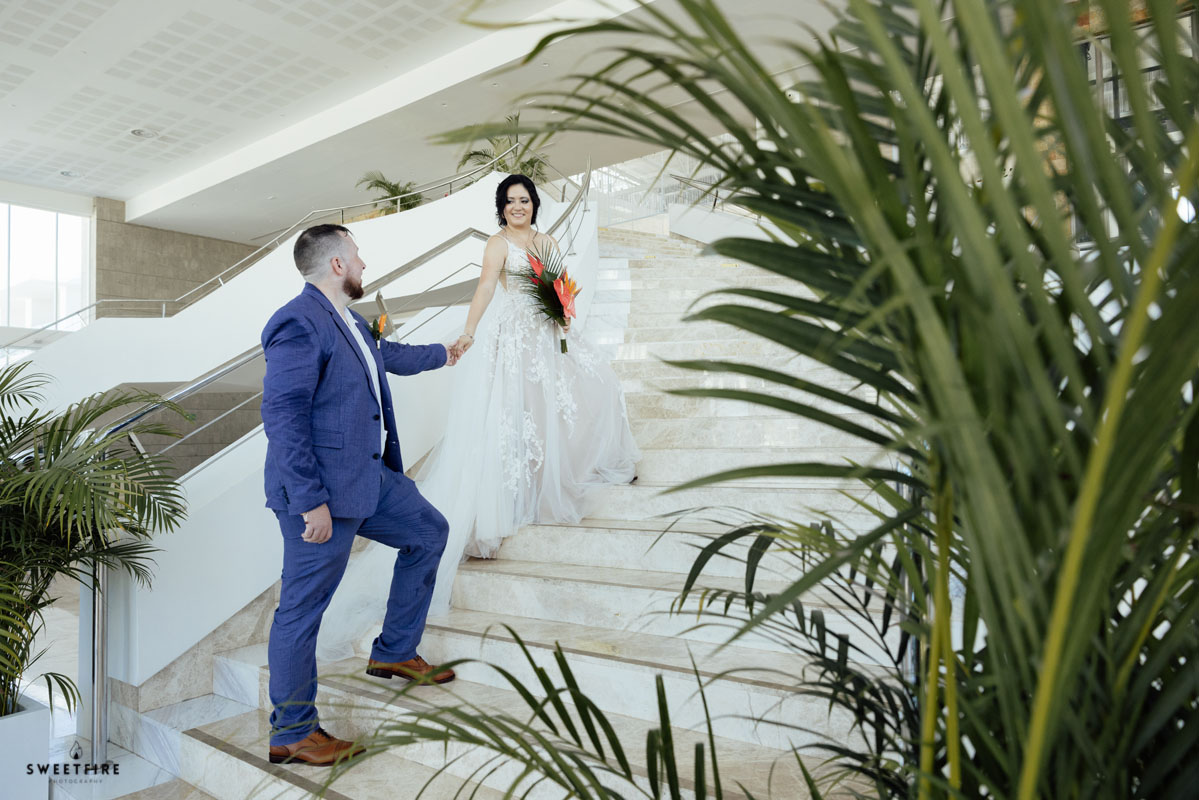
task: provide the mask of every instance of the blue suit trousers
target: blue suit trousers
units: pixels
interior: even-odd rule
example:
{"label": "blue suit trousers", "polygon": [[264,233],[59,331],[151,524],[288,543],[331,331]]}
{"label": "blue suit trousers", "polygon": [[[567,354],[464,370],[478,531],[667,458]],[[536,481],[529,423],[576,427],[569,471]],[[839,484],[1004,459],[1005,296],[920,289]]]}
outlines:
{"label": "blue suit trousers", "polygon": [[276,511],[284,541],[284,551],[280,599],[273,620],[269,641],[270,698],[273,706],[271,745],[287,745],[305,739],[319,724],[316,708],[317,678],[316,645],[321,619],[345,571],[356,534],[392,547],[397,551],[383,627],[372,648],[371,659],[396,663],[414,658],[423,632],[440,559],[445,546],[449,527],[444,516],[421,496],[412,480],[380,464],[382,485],[379,504],[374,514],[366,519],[334,518],[332,537],[322,544],[307,543],[300,538],[306,526],[299,515]]}

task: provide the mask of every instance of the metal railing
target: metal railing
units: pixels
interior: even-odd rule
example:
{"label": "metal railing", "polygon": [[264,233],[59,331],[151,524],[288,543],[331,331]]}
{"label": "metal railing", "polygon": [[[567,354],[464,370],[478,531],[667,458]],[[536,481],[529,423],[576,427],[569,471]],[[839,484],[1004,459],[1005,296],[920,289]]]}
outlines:
{"label": "metal railing", "polygon": [[707,203],[707,199],[711,197],[711,210],[718,210],[757,220],[762,218],[758,215],[734,203],[734,198],[745,195],[738,192],[720,189],[718,179],[689,178],[671,173],[670,178],[678,184],[671,202],[694,206]]}
{"label": "metal railing", "polygon": [[[99,764],[107,762],[108,716],[107,566],[98,562],[93,565],[92,608],[92,676],[91,762]],[[111,426],[107,435],[113,437],[148,416],[180,402],[265,356],[260,344],[246,351],[175,391],[159,401],[143,406]],[[457,244],[470,238],[487,240],[489,235],[474,228],[468,228],[400,266],[364,287],[364,294],[374,292],[444,253]],[[582,184],[571,181],[577,190],[574,199],[548,230],[551,236],[562,229],[569,237],[563,236],[563,250],[570,251],[580,228],[573,220],[585,211],[590,182],[590,160]],[[261,390],[158,451],[159,456],[262,397]],[[398,340],[403,341],[451,307],[459,305],[474,293],[473,285],[453,302],[443,305],[437,312],[410,329],[404,330]],[[425,297],[451,277],[480,264],[469,262],[418,293],[417,297]],[[143,444],[130,435],[131,443],[139,453],[146,454]],[[418,309],[435,305],[431,303]]]}
{"label": "metal railing", "polygon": [[344,224],[346,211],[399,200],[447,187],[452,195],[454,184],[469,185],[475,178],[490,171],[496,163],[514,151],[516,144],[486,164],[429,183],[407,193],[345,206],[311,211],[295,223],[274,233],[269,241],[225,270],[174,299],[105,298],[94,302],[41,327],[0,345],[4,352],[6,364],[10,359],[10,353],[20,345],[53,330],[58,330],[61,325],[103,307],[113,307],[118,305],[159,306],[164,319],[170,306],[176,314],[224,285],[269,252],[277,248],[280,243],[298,229],[317,219],[339,213]]}

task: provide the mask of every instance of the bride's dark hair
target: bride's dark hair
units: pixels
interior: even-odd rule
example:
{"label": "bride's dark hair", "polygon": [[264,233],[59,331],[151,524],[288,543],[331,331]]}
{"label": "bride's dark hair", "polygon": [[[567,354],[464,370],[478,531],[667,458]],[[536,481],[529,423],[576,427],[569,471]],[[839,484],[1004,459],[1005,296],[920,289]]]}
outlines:
{"label": "bride's dark hair", "polygon": [[524,186],[528,192],[533,206],[533,211],[530,224],[536,224],[538,210],[540,206],[540,199],[534,183],[530,178],[522,174],[512,174],[503,180],[497,188],[495,199],[498,223],[502,227],[507,225],[503,212],[505,206],[507,202],[507,195],[508,189],[517,184]]}

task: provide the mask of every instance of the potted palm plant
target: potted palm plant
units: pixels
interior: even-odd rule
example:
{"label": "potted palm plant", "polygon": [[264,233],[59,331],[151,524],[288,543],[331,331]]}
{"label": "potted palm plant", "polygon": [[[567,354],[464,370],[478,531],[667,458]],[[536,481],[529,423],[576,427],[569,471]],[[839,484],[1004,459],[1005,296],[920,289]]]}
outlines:
{"label": "potted palm plant", "polygon": [[[123,413],[159,398],[151,394],[122,392],[90,397],[60,412],[37,409],[47,377],[27,372],[28,361],[0,370],[0,740],[39,747],[43,762],[48,746],[48,713],[21,693],[44,649],[37,649],[37,638],[44,628],[43,613],[54,601],[51,584],[62,575],[86,582],[97,564],[127,571],[141,582],[150,580],[151,536],[177,526],[185,512],[182,490],[163,460],[139,454],[128,443],[128,434],[174,434],[160,422],[137,421],[117,434],[110,433],[111,421]],[[52,700],[57,690],[72,709],[80,694],[69,676],[51,672],[43,674]]]}
{"label": "potted palm plant", "polygon": [[495,161],[495,171],[513,174],[524,174],[539,185],[548,182],[548,175],[546,169],[549,159],[542,153],[532,149],[534,138],[529,138],[524,147],[518,147],[506,156],[502,155],[520,143],[520,114],[515,114],[507,117],[502,127],[490,128],[484,137],[485,145],[477,146],[464,154],[458,163],[459,168],[468,165],[482,166]]}
{"label": "potted palm plant", "polygon": [[355,186],[379,192],[379,196],[375,203],[376,208],[381,208],[383,213],[393,213],[419,207],[424,200],[419,193],[414,193],[417,184],[411,181],[405,182],[390,181],[381,171],[375,170],[365,173]]}

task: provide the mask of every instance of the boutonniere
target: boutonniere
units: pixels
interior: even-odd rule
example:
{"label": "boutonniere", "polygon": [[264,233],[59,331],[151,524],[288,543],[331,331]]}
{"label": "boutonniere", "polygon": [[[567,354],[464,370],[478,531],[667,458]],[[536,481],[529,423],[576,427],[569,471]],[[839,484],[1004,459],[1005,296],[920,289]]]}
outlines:
{"label": "boutonniere", "polygon": [[388,319],[388,315],[385,313],[374,319],[371,323],[369,329],[376,345],[377,350],[380,346],[379,341],[385,334]]}

